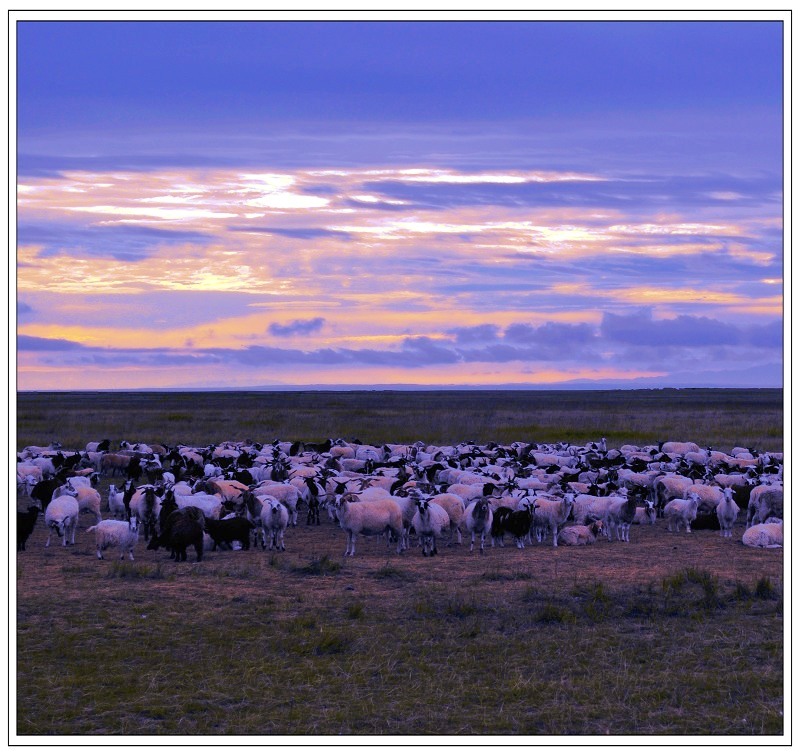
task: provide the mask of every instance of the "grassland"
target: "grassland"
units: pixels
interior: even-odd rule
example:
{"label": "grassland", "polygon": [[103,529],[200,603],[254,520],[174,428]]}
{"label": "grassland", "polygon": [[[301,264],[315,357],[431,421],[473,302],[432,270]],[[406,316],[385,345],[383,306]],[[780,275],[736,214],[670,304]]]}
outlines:
{"label": "grassland", "polygon": [[[83,516],[75,546],[42,548],[46,536],[40,520],[26,551],[16,555],[17,648],[17,735],[545,735],[715,735],[779,735],[788,730],[784,714],[783,553],[744,548],[741,521],[731,541],[711,532],[669,534],[662,523],[634,528],[630,544],[600,542],[590,547],[494,548],[482,556],[464,546],[445,547],[427,560],[417,548],[399,556],[374,539],[359,539],[355,558],[343,558],[345,535],[331,522],[289,530],[285,552],[212,552],[200,563],[176,564],[139,544],[135,562],[97,561]],[[19,397],[18,446],[56,439],[71,447],[102,438],[205,444],[231,438],[316,440],[331,436],[359,436],[363,441],[582,440],[606,436],[613,444],[682,438],[723,448],[740,444],[782,450],[782,412],[776,392],[679,392],[572,394],[359,394],[38,394]]]}
{"label": "grassland", "polygon": [[738,445],[772,451],[783,450],[783,411],[781,390],[730,390],[684,389],[678,390],[597,391],[490,391],[352,392],[76,393],[21,393],[17,400],[17,448],[57,440],[70,449],[101,438],[202,445],[233,439],[318,441],[327,438],[358,438],[366,443],[411,443],[422,439],[426,443],[544,441],[582,442],[606,437],[610,445],[654,443],[667,440],[690,440],[717,448]]}

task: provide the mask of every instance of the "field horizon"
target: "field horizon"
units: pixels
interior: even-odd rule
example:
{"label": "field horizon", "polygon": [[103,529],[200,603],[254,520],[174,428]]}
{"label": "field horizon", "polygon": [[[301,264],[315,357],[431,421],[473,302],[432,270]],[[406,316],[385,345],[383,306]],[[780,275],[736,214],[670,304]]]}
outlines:
{"label": "field horizon", "polygon": [[210,444],[241,437],[270,442],[274,439],[316,441],[331,438],[353,438],[372,443],[405,443],[512,442],[517,441],[582,443],[606,437],[610,445],[653,444],[669,440],[692,440],[703,446],[737,445],[778,452],[783,450],[783,389],[768,389],[496,390],[308,390],[290,391],[188,391],[18,392],[16,399],[17,447],[54,441],[70,446],[115,435],[128,440],[194,444]]}

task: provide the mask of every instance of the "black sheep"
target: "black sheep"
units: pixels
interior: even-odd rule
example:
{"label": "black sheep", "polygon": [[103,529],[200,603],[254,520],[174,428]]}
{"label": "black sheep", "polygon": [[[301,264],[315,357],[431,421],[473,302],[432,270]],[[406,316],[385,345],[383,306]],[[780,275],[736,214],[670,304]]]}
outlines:
{"label": "black sheep", "polygon": [[210,535],[214,542],[212,550],[216,550],[217,545],[225,544],[228,548],[232,548],[232,541],[239,541],[242,545],[242,550],[248,550],[250,545],[250,531],[255,527],[247,518],[241,517],[235,517],[222,520],[205,519],[205,530]]}
{"label": "black sheep", "polygon": [[37,506],[29,506],[27,512],[17,512],[17,550],[25,550],[25,546],[28,539],[32,533],[36,524],[40,510]]}
{"label": "black sheep", "polygon": [[160,534],[154,535],[147,547],[148,550],[156,550],[161,546],[170,548],[176,561],[186,561],[187,557],[186,551],[188,546],[194,546],[198,562],[202,560],[203,552],[203,539],[204,535],[203,526],[194,513],[187,511],[195,507],[188,507],[172,512],[168,517]]}

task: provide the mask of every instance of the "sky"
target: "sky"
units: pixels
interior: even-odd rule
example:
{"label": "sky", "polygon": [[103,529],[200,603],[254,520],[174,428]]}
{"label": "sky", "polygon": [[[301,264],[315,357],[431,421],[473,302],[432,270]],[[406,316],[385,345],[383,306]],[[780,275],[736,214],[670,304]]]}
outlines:
{"label": "sky", "polygon": [[783,378],[784,23],[766,15],[755,20],[683,21],[175,21],[169,22],[16,20],[17,296],[17,389],[21,390],[179,388],[449,386],[589,387],[781,386]]}

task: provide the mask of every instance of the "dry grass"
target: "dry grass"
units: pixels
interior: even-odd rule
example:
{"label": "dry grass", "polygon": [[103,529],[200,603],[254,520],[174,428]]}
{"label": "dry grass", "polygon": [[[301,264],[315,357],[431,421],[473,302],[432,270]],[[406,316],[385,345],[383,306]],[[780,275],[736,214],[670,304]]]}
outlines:
{"label": "dry grass", "polygon": [[670,534],[661,524],[635,529],[630,544],[600,542],[590,547],[496,548],[470,554],[467,546],[442,548],[438,557],[424,558],[418,548],[399,556],[375,539],[359,539],[355,558],[343,558],[345,535],[331,523],[289,530],[286,552],[211,552],[202,562],[177,564],[139,544],[134,562],[97,561],[84,522],[75,546],[44,549],[41,522],[24,553],[18,554],[18,733],[23,734],[339,734],[724,734],[779,734],[782,730],[782,553],[749,549],[716,533]]}

